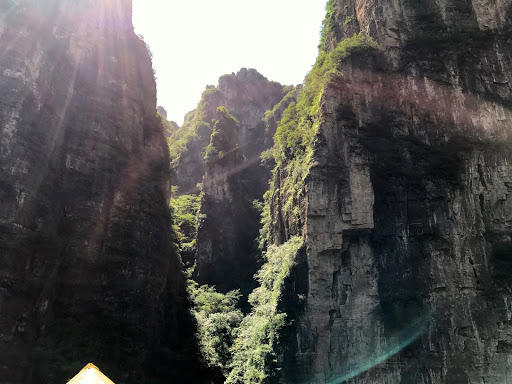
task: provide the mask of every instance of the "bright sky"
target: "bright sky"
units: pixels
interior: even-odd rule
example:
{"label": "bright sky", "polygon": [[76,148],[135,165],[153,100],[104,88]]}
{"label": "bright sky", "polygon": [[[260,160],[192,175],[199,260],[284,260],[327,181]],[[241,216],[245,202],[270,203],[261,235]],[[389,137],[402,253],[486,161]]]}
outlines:
{"label": "bright sky", "polygon": [[134,0],[133,18],[136,32],[142,35],[152,50],[158,88],[158,104],[167,108],[169,120],[174,120],[181,125],[185,114],[196,107],[202,93],[208,84],[216,85],[219,77],[224,74],[238,71],[241,67],[254,68],[268,78],[286,85],[300,84],[316,59],[321,23],[325,15],[325,0]]}

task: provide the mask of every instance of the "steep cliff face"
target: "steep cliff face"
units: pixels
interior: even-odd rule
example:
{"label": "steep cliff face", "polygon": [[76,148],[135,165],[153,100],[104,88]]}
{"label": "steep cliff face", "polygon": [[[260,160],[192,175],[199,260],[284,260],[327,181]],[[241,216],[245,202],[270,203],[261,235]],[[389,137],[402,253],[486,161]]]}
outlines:
{"label": "steep cliff face", "polygon": [[165,382],[181,374],[187,367],[177,361],[185,358],[184,346],[194,330],[186,312],[187,305],[180,264],[170,231],[168,153],[160,120],[156,114],[156,93],[151,61],[144,43],[134,34],[131,19],[131,0],[38,1],[20,0],[0,3],[0,234],[0,383],[64,382],[90,361],[100,364],[107,375],[119,383],[140,382]]}
{"label": "steep cliff face", "polygon": [[245,161],[240,149],[238,140],[240,124],[225,108],[219,106],[210,143],[207,149],[206,162],[206,171],[203,181],[203,193],[201,201],[200,219],[197,237],[196,267],[193,279],[202,284],[216,285],[217,289],[224,292],[240,288],[246,296],[254,286],[252,278],[258,267],[254,246],[259,227],[259,211],[253,207],[249,192],[243,178]]}
{"label": "steep cliff face", "polygon": [[[512,355],[511,265],[512,261],[512,61],[511,40],[512,4],[508,1],[367,1],[329,1],[319,60],[339,59],[335,64],[341,75],[334,73],[325,84],[316,117],[309,170],[294,199],[298,208],[293,214],[286,206],[286,181],[291,177],[287,165],[294,157],[289,154],[275,174],[270,237],[279,244],[299,232],[305,239],[306,259],[296,266],[297,277],[307,275],[306,302],[297,310],[298,283],[303,282],[292,274],[283,296],[282,308],[294,320],[283,333],[281,343],[282,382],[421,383],[510,383]],[[372,38],[373,42],[357,49],[361,33]]]}
{"label": "steep cliff face", "polygon": [[257,269],[257,255],[256,240],[259,232],[260,212],[252,201],[262,199],[271,175],[269,170],[261,165],[260,157],[263,152],[272,146],[272,136],[275,131],[275,119],[289,103],[293,97],[293,87],[285,87],[270,81],[255,70],[245,68],[234,74],[221,76],[218,87],[207,87],[196,110],[187,115],[184,125],[169,139],[178,190],[177,195],[198,194],[197,183],[202,182],[200,217],[194,237],[184,236],[186,243],[182,245],[184,259],[187,266],[195,266],[194,279],[201,284],[215,285],[219,290],[224,291],[241,288],[246,297],[253,287],[253,276]]}
{"label": "steep cliff face", "polygon": [[[188,114],[183,125],[172,138],[174,144],[171,144],[171,154],[174,158],[176,177],[174,184],[179,187],[179,193],[197,193],[196,185],[201,182],[205,172],[204,149],[209,143],[212,130],[211,121],[215,116],[217,107],[223,106],[238,119],[240,127],[237,131],[237,139],[241,153],[250,161],[250,165],[256,165],[257,168],[247,174],[262,173],[259,169],[259,154],[270,147],[269,142],[265,143],[265,124],[263,120],[266,110],[272,110],[286,94],[287,89],[278,83],[270,81],[255,70],[243,68],[239,72],[220,77],[218,87],[208,86],[202,97],[197,109]],[[261,196],[266,189],[266,185],[256,185]],[[260,179],[255,175],[253,179]]]}
{"label": "steep cliff face", "polygon": [[273,109],[275,105],[279,103],[285,95],[287,88],[278,83],[270,81],[254,69],[247,69],[243,68],[238,72],[222,76],[219,80],[218,88],[224,94],[226,98],[224,106],[236,116],[240,123],[240,130],[238,136],[238,140],[241,151],[247,158],[258,157],[264,149],[264,124],[263,119],[267,111]]}

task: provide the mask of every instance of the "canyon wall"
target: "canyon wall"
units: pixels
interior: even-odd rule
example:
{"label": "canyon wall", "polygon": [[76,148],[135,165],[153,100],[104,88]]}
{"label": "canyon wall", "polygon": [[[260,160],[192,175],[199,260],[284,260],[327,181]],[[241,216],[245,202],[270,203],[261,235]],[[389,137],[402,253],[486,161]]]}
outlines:
{"label": "canyon wall", "polygon": [[0,3],[0,237],[0,383],[32,383],[65,382],[89,362],[93,362],[117,383],[167,382],[173,378],[187,378],[194,363],[193,324],[190,320],[181,265],[172,234],[168,202],[170,196],[169,157],[161,122],[156,113],[156,88],[151,61],[145,43],[133,32],[131,0],[103,0],[57,1],[13,0]]}
{"label": "canyon wall", "polygon": [[261,165],[260,154],[272,146],[272,137],[275,130],[275,122],[272,118],[280,113],[279,103],[294,87],[284,87],[278,83],[270,81],[254,69],[243,68],[236,73],[221,76],[217,87],[208,86],[197,108],[186,116],[184,125],[170,138],[171,153],[175,155],[173,165],[176,176],[177,195],[198,194],[200,182],[201,202],[196,236],[193,248],[183,247],[183,255],[187,265],[196,265],[192,276],[198,283],[214,285],[222,292],[240,288],[246,298],[254,286],[253,274],[258,270],[258,257],[257,240],[260,223],[260,212],[253,202],[262,200],[271,176],[269,169]]}
{"label": "canyon wall", "polygon": [[[207,86],[196,109],[188,113],[184,123],[172,138],[171,150],[176,176],[174,183],[179,189],[179,194],[198,193],[197,184],[202,182],[202,178],[205,173],[204,148],[210,143],[210,137],[213,127],[210,122],[215,118],[217,107],[224,106],[239,122],[239,128],[236,133],[240,151],[247,159],[250,165],[256,167],[250,174],[256,173],[254,179],[260,179],[259,156],[261,152],[269,147],[269,136],[265,137],[265,125],[264,120],[266,110],[271,110],[285,95],[288,89],[278,83],[270,81],[254,69],[242,68],[239,72],[221,76],[217,86]],[[266,178],[263,185],[257,185],[258,192],[262,195],[266,189]]]}
{"label": "canyon wall", "polygon": [[259,213],[257,209],[253,208],[249,193],[243,179],[245,161],[240,149],[238,139],[240,123],[222,107],[217,110],[217,118],[211,138],[210,149],[215,152],[206,158],[206,172],[203,179],[203,195],[201,201],[200,218],[197,236],[196,268],[193,275],[194,279],[201,284],[215,285],[218,290],[224,292],[235,289],[242,288],[246,296],[253,287],[252,280],[254,274],[258,268],[254,247],[254,241],[258,235],[259,223]]}
{"label": "canyon wall", "polygon": [[[483,1],[427,0],[423,1],[345,0],[328,2],[321,49],[327,53],[356,42],[360,32],[377,43],[342,56],[336,67],[341,74],[330,78],[322,94],[311,166],[303,186],[295,215],[287,213],[281,196],[275,192],[272,202],[272,241],[280,244],[298,232],[304,236],[306,257],[299,259],[283,293],[282,310],[289,314],[289,326],[283,331],[279,349],[283,383],[446,383],[452,384],[511,383],[512,358],[512,109],[512,3],[508,1]],[[274,190],[284,189],[288,174],[282,165],[274,177]]]}

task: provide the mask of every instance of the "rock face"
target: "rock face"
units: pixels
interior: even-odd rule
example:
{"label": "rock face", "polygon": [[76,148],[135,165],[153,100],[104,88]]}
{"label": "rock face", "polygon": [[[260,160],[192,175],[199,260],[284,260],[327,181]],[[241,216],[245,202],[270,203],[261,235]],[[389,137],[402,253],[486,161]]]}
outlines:
{"label": "rock face", "polygon": [[197,236],[196,268],[194,272],[194,279],[201,284],[215,285],[219,291],[227,291],[239,288],[247,295],[253,287],[252,278],[258,267],[254,246],[254,242],[258,234],[259,226],[259,211],[252,206],[251,195],[246,186],[243,179],[245,162],[238,143],[239,132],[241,128],[239,122],[221,106],[217,111],[216,120],[211,138],[210,147],[213,153],[206,158],[206,171],[203,181],[203,193],[200,212],[202,217],[200,221]]}
{"label": "rock face", "polygon": [[[282,109],[273,110],[293,87],[285,87],[269,80],[255,70],[243,68],[237,73],[222,76],[217,87],[209,86],[203,94],[197,109],[188,115],[184,124],[172,139],[171,148],[188,135],[192,138],[183,146],[175,163],[176,179],[179,194],[196,193],[195,184],[202,182],[202,196],[195,256],[196,267],[193,278],[200,283],[214,285],[221,291],[225,291],[240,288],[246,297],[254,286],[253,276],[258,268],[256,242],[260,225],[260,212],[253,205],[253,200],[262,200],[264,192],[268,189],[268,181],[271,176],[269,170],[263,167],[260,160],[261,153],[272,146],[270,130],[275,129],[275,121],[269,118],[281,113]],[[209,145],[211,157],[204,151]],[[267,113],[269,120],[265,119],[267,110],[273,113]]]}
{"label": "rock face", "polygon": [[158,106],[157,108],[157,112],[164,117],[167,118],[168,115],[166,109],[162,106]]}
{"label": "rock face", "polygon": [[[175,166],[176,178],[175,184],[179,187],[180,193],[186,193],[197,192],[196,185],[201,182],[206,169],[203,157],[204,147],[208,145],[213,126],[208,125],[215,116],[217,107],[223,106],[238,119],[240,127],[237,131],[237,139],[240,151],[249,161],[251,165],[255,164],[259,166],[259,157],[262,151],[270,147],[271,143],[265,143],[265,124],[263,120],[266,110],[272,110],[275,105],[279,103],[286,93],[282,85],[270,81],[254,69],[243,68],[239,72],[220,77],[218,87],[208,86],[197,109],[189,113],[185,119],[185,123],[180,129],[174,139],[179,140],[186,136],[189,130],[193,130],[196,136],[187,142],[186,146],[181,150]],[[258,185],[258,191],[261,196],[267,188],[268,173],[263,186]],[[260,173],[260,170],[256,169],[252,173]],[[254,179],[260,179],[256,175]]]}
{"label": "rock face", "polygon": [[194,331],[186,310],[187,304],[179,259],[170,233],[168,155],[161,123],[156,114],[156,88],[150,59],[145,44],[134,34],[131,19],[131,0],[36,1],[20,0],[0,3],[0,280],[0,383],[65,382],[90,361],[100,364],[116,383],[166,382],[182,375],[187,366],[175,361],[185,359],[184,347]]}
{"label": "rock face", "polygon": [[[345,0],[329,2],[324,42],[326,51],[334,49],[341,40],[363,31],[382,47],[349,57],[339,64],[343,76],[329,83],[323,94],[313,165],[306,180],[301,209],[307,258],[297,266],[297,276],[307,276],[308,286],[300,293],[296,287],[304,281],[291,276],[282,306],[294,320],[283,334],[281,351],[282,383],[458,383],[511,383],[512,343],[512,120],[512,2],[433,0],[420,1]],[[274,241],[281,242],[300,229],[290,219],[281,216],[281,202],[273,201]],[[299,311],[293,297],[304,292],[306,302]],[[284,182],[276,179],[277,187]]]}
{"label": "rock face", "polygon": [[226,99],[223,105],[240,121],[240,128],[238,136],[238,140],[241,152],[250,160],[254,156],[258,157],[263,150],[264,132],[265,132],[263,119],[266,111],[273,109],[275,105],[279,103],[285,95],[285,91],[282,85],[278,83],[270,81],[255,70],[243,68],[238,72],[222,76],[219,80],[218,89],[225,95]]}

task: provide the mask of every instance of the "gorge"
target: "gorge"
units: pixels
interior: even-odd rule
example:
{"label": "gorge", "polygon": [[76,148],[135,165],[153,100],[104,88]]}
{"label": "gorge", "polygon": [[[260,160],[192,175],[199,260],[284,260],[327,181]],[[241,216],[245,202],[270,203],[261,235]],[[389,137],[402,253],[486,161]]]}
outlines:
{"label": "gorge", "polygon": [[511,0],[328,0],[317,61],[301,85],[282,85],[249,68],[220,77],[217,85],[207,86],[198,104],[181,126],[167,120],[162,108],[157,109],[155,78],[147,45],[133,32],[131,0],[26,0],[0,1],[0,384],[65,382],[91,361],[116,383],[269,383],[292,384],[361,383],[490,384],[512,383],[512,6]]}

